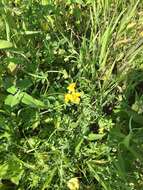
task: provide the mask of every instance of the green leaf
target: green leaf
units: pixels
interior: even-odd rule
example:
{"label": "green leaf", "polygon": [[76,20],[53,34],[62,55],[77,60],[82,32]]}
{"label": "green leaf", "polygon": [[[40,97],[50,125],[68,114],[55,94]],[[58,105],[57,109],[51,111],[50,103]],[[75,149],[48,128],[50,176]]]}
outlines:
{"label": "green leaf", "polygon": [[18,168],[15,172],[16,176],[15,174],[12,178],[11,176],[11,180],[14,184],[18,185],[20,180],[21,179],[24,172],[25,171],[20,168]]}
{"label": "green leaf", "polygon": [[88,135],[88,140],[91,141],[98,140],[103,138],[105,134],[96,134],[92,133]]}
{"label": "green leaf", "polygon": [[14,73],[14,71],[16,71],[17,66],[18,65],[12,62],[10,62],[7,67],[10,73]]}
{"label": "green leaf", "polygon": [[53,168],[52,172],[51,170],[49,177],[48,175],[47,178],[42,188],[42,190],[44,190],[49,187],[54,176],[57,170],[57,168]]}
{"label": "green leaf", "polygon": [[25,35],[29,35],[38,34],[42,32],[40,31],[23,31],[25,32],[21,32],[20,34]]}
{"label": "green leaf", "polygon": [[8,88],[7,91],[8,92],[11,94],[15,94],[17,92],[17,88],[14,86],[12,86]]}
{"label": "green leaf", "polygon": [[0,177],[1,179],[5,179],[9,181],[11,183],[6,183],[7,186],[9,184],[18,185],[21,178],[24,172],[22,165],[20,162],[18,162],[15,156],[16,155],[13,155],[9,157],[6,163],[6,164],[1,165],[0,168],[2,172],[2,173],[0,172]]}
{"label": "green leaf", "polygon": [[84,140],[84,138],[82,137],[77,144],[75,148],[75,155],[77,155],[80,151],[81,146]]}
{"label": "green leaf", "polygon": [[0,49],[2,49],[11,48],[13,45],[11,42],[4,40],[0,40]]}
{"label": "green leaf", "polygon": [[142,125],[143,123],[143,117],[140,113],[139,115],[136,111],[129,109],[127,109],[125,110],[129,117],[133,117],[131,118],[137,123]]}
{"label": "green leaf", "polygon": [[42,6],[43,4],[44,6],[49,4],[49,1],[47,0],[42,0],[41,2]]}
{"label": "green leaf", "polygon": [[28,94],[24,92],[21,94],[23,94],[22,103],[23,103],[27,105],[33,106],[36,107],[34,106],[39,107],[45,107],[45,105],[42,101],[38,100],[35,98],[34,98]]}
{"label": "green leaf", "polygon": [[20,103],[22,96],[22,92],[21,94],[17,93],[16,95],[8,95],[5,100],[5,104],[11,106],[9,107],[14,107],[16,105]]}
{"label": "green leaf", "polygon": [[66,70],[65,69],[61,72],[63,72],[63,78],[66,79],[69,77],[69,76]]}
{"label": "green leaf", "polygon": [[2,177],[5,176],[7,172],[8,168],[8,165],[6,164],[2,164],[4,165],[0,165],[0,178],[4,178]]}
{"label": "green leaf", "polygon": [[103,180],[102,179],[98,173],[97,174],[97,170],[96,172],[95,170],[89,162],[87,162],[87,167],[88,165],[89,170],[93,175],[97,181],[101,184],[104,190],[111,190],[111,188],[107,186],[106,182]]}
{"label": "green leaf", "polygon": [[12,182],[11,186],[8,184],[9,185],[5,184],[0,184],[0,190],[16,190],[17,189],[15,184],[14,186]]}
{"label": "green leaf", "polygon": [[128,149],[130,145],[130,141],[132,137],[132,133],[130,133],[124,138],[123,143]]}
{"label": "green leaf", "polygon": [[79,4],[83,4],[83,1],[81,0],[68,0],[67,3],[70,4],[75,3]]}
{"label": "green leaf", "polygon": [[17,81],[17,82],[16,86],[21,90],[25,90],[31,86],[33,85],[31,84],[33,84],[31,79],[27,78],[26,79],[22,79],[21,81],[21,79]]}

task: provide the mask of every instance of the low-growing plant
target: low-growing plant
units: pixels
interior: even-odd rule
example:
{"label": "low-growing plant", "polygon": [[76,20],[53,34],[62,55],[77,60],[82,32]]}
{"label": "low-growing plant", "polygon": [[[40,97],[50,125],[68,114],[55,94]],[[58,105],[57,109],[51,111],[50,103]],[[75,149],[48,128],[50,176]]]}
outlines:
{"label": "low-growing plant", "polygon": [[49,189],[62,190],[66,189],[75,190],[81,189],[90,190],[143,190],[143,167],[142,163],[143,131],[142,127],[143,121],[143,87],[142,46],[143,42],[142,21],[142,0],[123,1],[119,0],[37,0],[33,1],[23,0],[0,0],[0,7],[0,101],[0,190],[7,190],[13,189],[22,190],[44,190]]}

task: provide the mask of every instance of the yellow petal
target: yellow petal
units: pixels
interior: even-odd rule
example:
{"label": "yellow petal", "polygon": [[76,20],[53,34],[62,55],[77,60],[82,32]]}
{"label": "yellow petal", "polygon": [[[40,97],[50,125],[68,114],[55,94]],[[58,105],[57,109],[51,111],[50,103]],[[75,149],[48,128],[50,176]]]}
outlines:
{"label": "yellow petal", "polygon": [[68,188],[71,190],[79,190],[79,182],[78,178],[74,177],[76,178],[71,178],[67,183]]}
{"label": "yellow petal", "polygon": [[67,88],[70,92],[74,92],[75,91],[76,83],[71,83]]}
{"label": "yellow petal", "polygon": [[79,104],[80,100],[79,96],[80,98],[80,93],[72,93],[71,96],[71,102],[77,104]]}
{"label": "yellow petal", "polygon": [[75,104],[79,104],[80,102],[81,93],[73,91],[71,92],[70,90],[70,93],[65,94],[65,98],[63,99],[65,99],[65,103],[69,103],[70,102]]}
{"label": "yellow petal", "polygon": [[74,101],[75,104],[79,104],[80,102],[80,98],[76,98]]}
{"label": "yellow petal", "polygon": [[81,95],[81,93],[77,92],[75,94],[76,97],[80,97]]}
{"label": "yellow petal", "polygon": [[65,94],[65,103],[69,103],[67,102],[71,101],[72,97],[71,94]]}

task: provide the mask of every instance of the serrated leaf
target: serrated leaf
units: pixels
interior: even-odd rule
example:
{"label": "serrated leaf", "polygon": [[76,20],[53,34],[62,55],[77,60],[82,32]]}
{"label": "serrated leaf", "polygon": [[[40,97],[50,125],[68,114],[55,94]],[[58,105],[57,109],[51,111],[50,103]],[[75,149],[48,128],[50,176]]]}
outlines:
{"label": "serrated leaf", "polygon": [[0,49],[2,49],[11,48],[13,45],[11,42],[4,40],[0,40]]}

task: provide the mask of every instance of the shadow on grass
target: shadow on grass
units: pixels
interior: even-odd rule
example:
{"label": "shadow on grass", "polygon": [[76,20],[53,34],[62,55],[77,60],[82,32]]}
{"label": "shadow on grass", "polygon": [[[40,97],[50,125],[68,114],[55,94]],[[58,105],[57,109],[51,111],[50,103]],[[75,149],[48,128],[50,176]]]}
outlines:
{"label": "shadow on grass", "polygon": [[117,174],[123,181],[126,185],[128,187],[123,189],[127,189],[131,188],[141,190],[143,189],[142,177],[143,165],[143,156],[142,158],[143,152],[143,70],[139,69],[137,70],[133,70],[128,73],[125,83],[124,88],[122,101],[120,103],[114,110],[114,116],[116,119],[116,125],[110,132],[109,138],[110,146],[114,147],[114,151],[117,153],[113,163],[114,166],[117,171]]}

